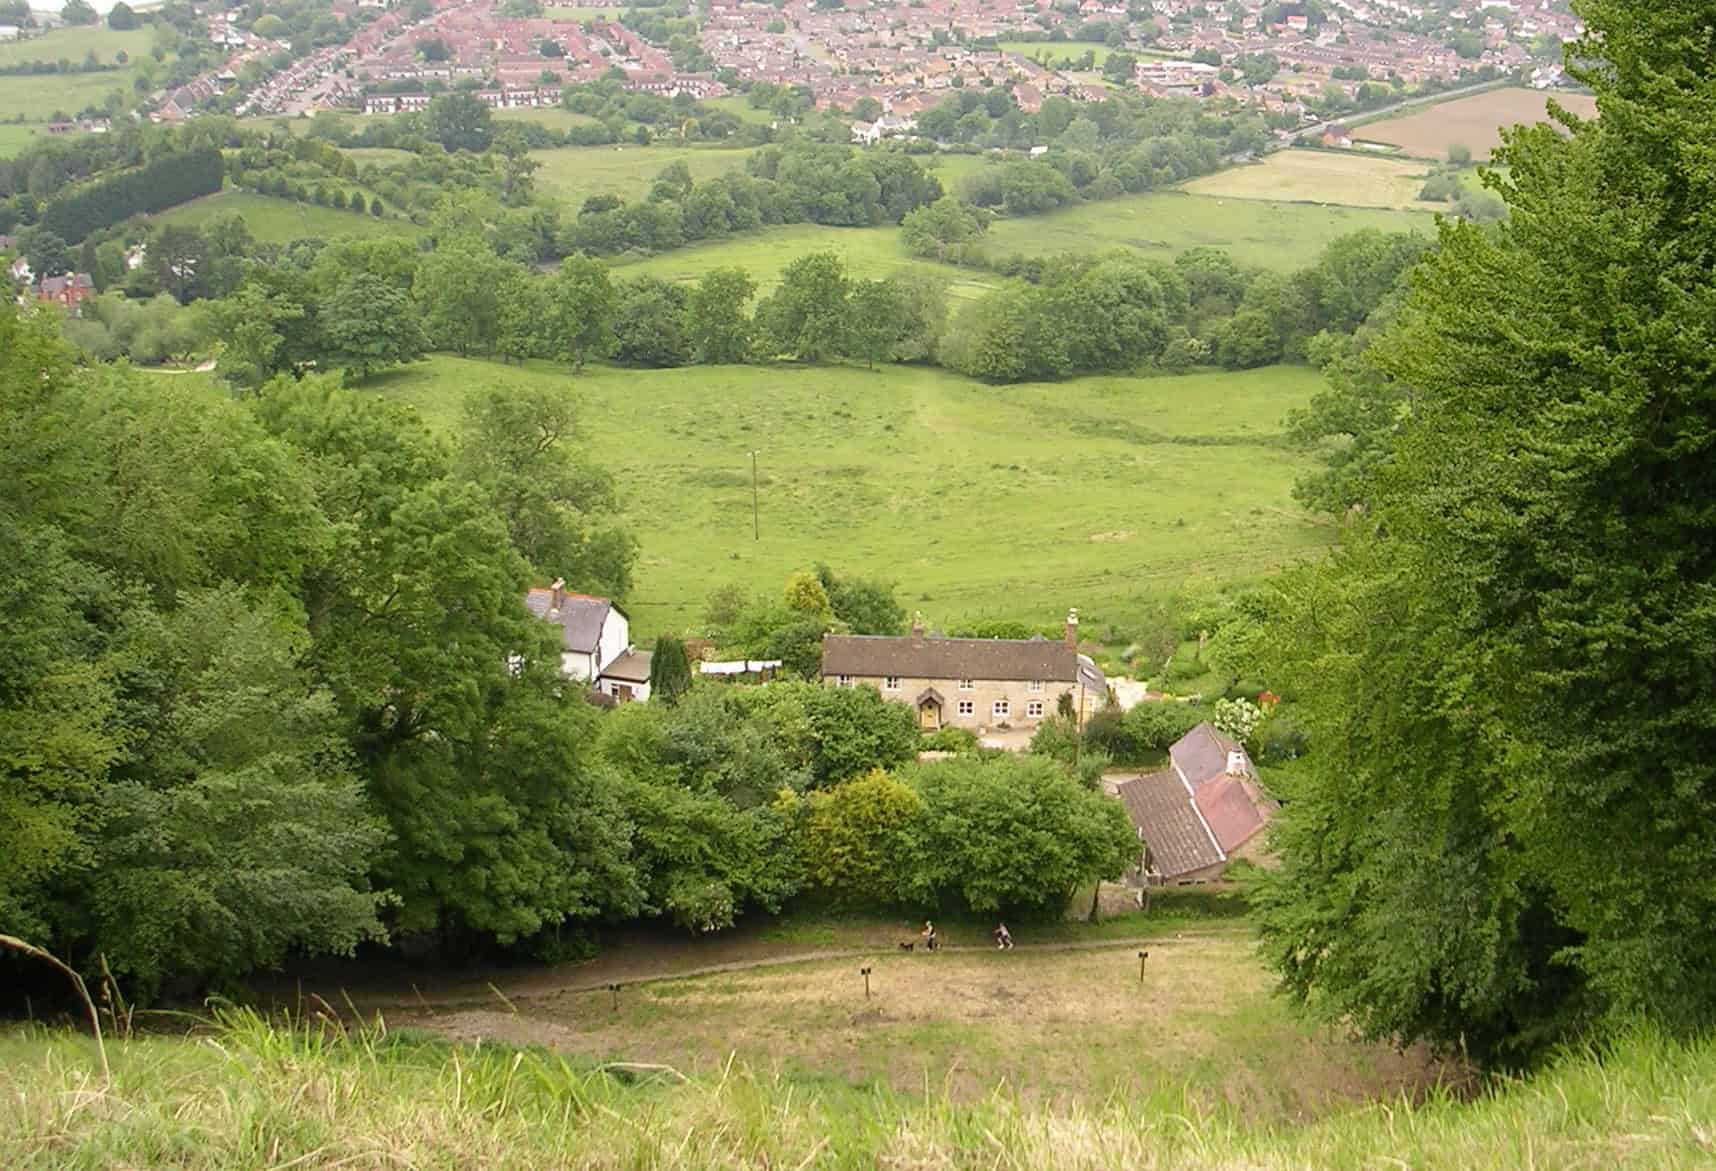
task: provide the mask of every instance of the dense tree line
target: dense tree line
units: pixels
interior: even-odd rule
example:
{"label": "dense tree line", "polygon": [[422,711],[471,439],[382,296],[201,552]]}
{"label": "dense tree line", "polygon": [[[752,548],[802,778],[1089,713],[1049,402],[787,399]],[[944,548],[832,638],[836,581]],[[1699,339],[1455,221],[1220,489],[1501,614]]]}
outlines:
{"label": "dense tree line", "polygon": [[1266,949],[1295,998],[1367,1034],[1453,1046],[1494,1064],[1529,1061],[1557,1042],[1642,1015],[1675,1032],[1707,1029],[1716,1018],[1716,832],[1709,648],[1716,639],[1710,426],[1713,179],[1703,162],[1716,75],[1702,41],[1703,5],[1588,2],[1579,9],[1589,31],[1569,60],[1596,93],[1602,118],[1512,131],[1500,153],[1511,216],[1505,231],[1449,222],[1393,317],[1365,347],[1365,374],[1342,391],[1377,422],[1338,499],[1365,503],[1329,563],[1288,574],[1271,591],[1262,645],[1283,687],[1297,696],[1316,750],[1291,782],[1275,839],[1284,865],[1264,879],[1262,921]]}
{"label": "dense tree line", "polygon": [[854,852],[832,853],[831,834],[903,865],[845,784],[910,762],[919,742],[911,712],[867,690],[780,683],[768,688],[694,687],[675,703],[603,713],[560,677],[558,632],[523,608],[524,588],[555,573],[579,589],[624,596],[634,547],[607,519],[612,488],[575,448],[576,418],[563,393],[496,386],[474,392],[449,442],[429,435],[409,411],[318,377],[274,380],[243,401],[113,367],[74,368],[47,314],[0,316],[0,532],[9,554],[0,581],[7,618],[0,635],[0,929],[42,942],[92,970],[100,957],[140,996],[230,982],[297,952],[349,952],[360,944],[427,938],[449,955],[505,947],[547,957],[584,945],[579,926],[655,914],[704,932],[805,891],[858,902],[993,909],[1052,905],[1075,884],[1118,872],[1134,848],[1123,815],[1050,763],[969,763],[899,774],[916,802],[912,883],[893,890],[844,883]]}
{"label": "dense tree line", "polygon": [[151,213],[221,189],[225,172],[221,152],[212,148],[159,157],[138,168],[92,180],[49,201],[41,213],[41,224],[71,244],[78,243],[91,233],[137,215]]}
{"label": "dense tree line", "polygon": [[597,255],[634,251],[655,252],[777,224],[806,222],[837,226],[869,226],[896,223],[909,212],[941,197],[940,184],[911,157],[901,152],[799,143],[788,147],[767,147],[747,160],[744,174],[732,174],[695,184],[684,162],[672,164],[657,177],[647,198],[627,205],[608,195],[588,199],[564,237],[571,247]]}

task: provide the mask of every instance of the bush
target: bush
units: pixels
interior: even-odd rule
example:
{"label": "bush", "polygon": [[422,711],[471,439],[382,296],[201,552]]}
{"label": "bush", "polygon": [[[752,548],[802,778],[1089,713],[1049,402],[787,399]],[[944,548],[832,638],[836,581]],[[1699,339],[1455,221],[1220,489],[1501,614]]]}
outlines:
{"label": "bush", "polygon": [[959,753],[967,753],[977,751],[979,744],[978,737],[968,729],[952,726],[943,726],[935,731],[924,735],[920,748],[925,751],[939,751]]}
{"label": "bush", "polygon": [[1125,713],[1123,723],[1127,740],[1139,756],[1164,752],[1206,717],[1204,709],[1195,705],[1158,701],[1146,701],[1137,705]]}

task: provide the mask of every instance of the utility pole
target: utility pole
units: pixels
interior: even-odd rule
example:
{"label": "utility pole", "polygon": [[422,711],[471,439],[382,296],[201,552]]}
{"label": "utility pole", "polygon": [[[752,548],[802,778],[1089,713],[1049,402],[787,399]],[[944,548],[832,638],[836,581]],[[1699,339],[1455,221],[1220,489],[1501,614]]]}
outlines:
{"label": "utility pole", "polygon": [[752,469],[753,491],[753,519],[754,541],[760,541],[760,527],[758,502],[757,452],[753,450],[750,454]]}

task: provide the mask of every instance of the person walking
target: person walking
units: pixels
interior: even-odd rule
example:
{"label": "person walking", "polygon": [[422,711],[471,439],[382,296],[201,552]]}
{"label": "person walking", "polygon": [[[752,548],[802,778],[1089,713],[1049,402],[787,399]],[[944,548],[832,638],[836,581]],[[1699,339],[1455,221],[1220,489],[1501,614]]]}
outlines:
{"label": "person walking", "polygon": [[1008,950],[1014,947],[1011,934],[1004,922],[999,922],[993,933],[997,948],[1001,950]]}
{"label": "person walking", "polygon": [[938,937],[933,922],[926,920],[922,934],[926,951],[934,951],[938,949]]}

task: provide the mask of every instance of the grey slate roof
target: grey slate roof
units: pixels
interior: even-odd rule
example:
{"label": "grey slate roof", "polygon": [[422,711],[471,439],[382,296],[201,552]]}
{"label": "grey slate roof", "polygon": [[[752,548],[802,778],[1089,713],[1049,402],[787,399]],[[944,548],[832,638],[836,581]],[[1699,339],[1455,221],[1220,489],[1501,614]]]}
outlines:
{"label": "grey slate roof", "polygon": [[1041,639],[1021,640],[825,635],[822,647],[822,676],[887,677],[891,676],[932,679],[1076,681],[1080,655],[1064,643]]}
{"label": "grey slate roof", "polygon": [[532,589],[527,592],[525,605],[534,616],[561,625],[563,649],[584,654],[596,652],[605,619],[614,605],[609,599],[580,594],[563,594],[557,617],[549,617],[553,609],[553,591],[549,589]]}
{"label": "grey slate roof", "polygon": [[627,683],[645,683],[649,682],[652,657],[652,652],[639,650],[632,648],[620,655],[601,672],[601,677]]}
{"label": "grey slate roof", "polygon": [[1213,778],[1225,775],[1228,763],[1228,753],[1240,747],[1206,721],[1198,724],[1170,748],[1170,756],[1188,781],[1194,786]]}
{"label": "grey slate roof", "polygon": [[1149,848],[1151,869],[1168,879],[1222,863],[1225,859],[1182,782],[1171,768],[1121,783],[1117,787],[1118,794],[1132,821],[1140,830]]}

